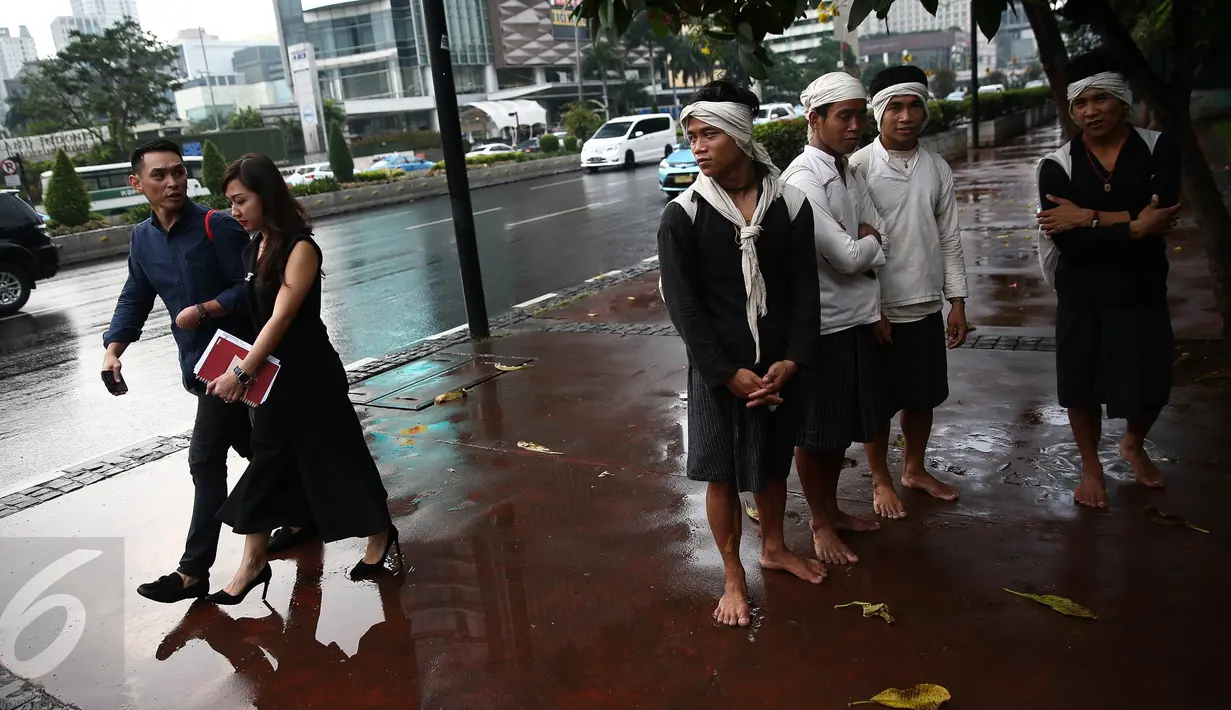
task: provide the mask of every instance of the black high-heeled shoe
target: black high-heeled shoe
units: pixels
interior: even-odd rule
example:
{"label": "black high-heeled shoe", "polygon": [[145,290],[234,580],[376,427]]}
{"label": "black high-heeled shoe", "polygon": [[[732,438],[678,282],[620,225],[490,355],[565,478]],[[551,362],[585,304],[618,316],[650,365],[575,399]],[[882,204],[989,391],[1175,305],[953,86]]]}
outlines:
{"label": "black high-heeled shoe", "polygon": [[391,548],[396,547],[399,562],[404,568],[404,563],[396,526],[391,525],[388,531],[385,547],[380,560],[375,563],[368,563],[361,559],[351,570],[350,575],[352,579],[358,579],[370,577],[383,569]]}
{"label": "black high-heeled shoe", "polygon": [[251,590],[259,585],[263,584],[262,600],[266,598],[269,584],[272,578],[272,568],[267,562],[260,572],[244,588],[239,595],[232,595],[223,590],[208,595],[204,600],[219,605],[236,605],[243,601]]}

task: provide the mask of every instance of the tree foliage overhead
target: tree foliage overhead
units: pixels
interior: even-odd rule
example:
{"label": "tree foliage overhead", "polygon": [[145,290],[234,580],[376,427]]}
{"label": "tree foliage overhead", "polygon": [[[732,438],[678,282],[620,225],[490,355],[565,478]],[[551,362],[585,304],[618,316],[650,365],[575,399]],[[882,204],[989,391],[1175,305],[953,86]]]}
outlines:
{"label": "tree foliage overhead", "polygon": [[10,105],[27,123],[42,122],[68,128],[90,130],[101,141],[105,141],[104,126],[111,139],[124,153],[132,147],[134,126],[143,122],[161,122],[171,117],[174,107],[170,97],[179,84],[169,70],[175,63],[175,51],[141,28],[135,21],[128,19],[111,26],[98,35],[71,33],[72,41],[54,57],[38,61],[34,72],[22,76],[20,91],[10,98]]}

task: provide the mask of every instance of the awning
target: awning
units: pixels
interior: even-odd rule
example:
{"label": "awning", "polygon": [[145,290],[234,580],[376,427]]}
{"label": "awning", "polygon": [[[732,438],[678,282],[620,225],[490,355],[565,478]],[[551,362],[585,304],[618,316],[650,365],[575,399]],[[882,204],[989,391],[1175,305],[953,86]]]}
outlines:
{"label": "awning", "polygon": [[498,129],[511,129],[518,125],[531,126],[538,124],[546,124],[547,118],[546,109],[534,101],[518,99],[499,101],[485,101],[473,102],[465,105],[483,112]]}

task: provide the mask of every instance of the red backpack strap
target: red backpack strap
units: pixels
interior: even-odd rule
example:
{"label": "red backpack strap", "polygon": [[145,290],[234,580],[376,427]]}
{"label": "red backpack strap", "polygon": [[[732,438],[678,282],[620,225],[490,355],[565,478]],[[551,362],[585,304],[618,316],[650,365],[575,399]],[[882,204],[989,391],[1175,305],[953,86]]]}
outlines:
{"label": "red backpack strap", "polygon": [[213,238],[212,229],[210,221],[212,217],[218,210],[210,209],[207,213],[205,219],[205,230],[208,238],[211,243],[213,242]]}

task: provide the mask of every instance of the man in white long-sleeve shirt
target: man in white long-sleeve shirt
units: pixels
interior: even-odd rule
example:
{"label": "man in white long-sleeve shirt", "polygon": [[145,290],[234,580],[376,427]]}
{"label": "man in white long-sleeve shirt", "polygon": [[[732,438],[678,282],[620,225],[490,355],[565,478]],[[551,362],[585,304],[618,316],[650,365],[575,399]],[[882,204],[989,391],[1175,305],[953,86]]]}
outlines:
{"label": "man in white long-sleeve shirt", "polygon": [[876,530],[880,524],[838,511],[835,489],[845,460],[845,450],[854,442],[868,443],[876,438],[886,406],[886,383],[875,329],[881,318],[880,291],[876,270],[885,264],[889,246],[880,217],[870,199],[861,172],[846,165],[847,156],[857,148],[867,120],[866,94],[860,80],[838,71],[818,78],[800,96],[809,120],[809,144],[784,172],[781,179],[806,193],[813,213],[821,309],[821,336],[814,366],[799,374],[804,402],[802,421],[797,439],[796,465],[812,514],[811,526],[816,554],[821,561],[833,564],[854,563],[859,559],[839,536],[837,530]]}
{"label": "man in white long-sleeve shirt", "polygon": [[[905,441],[905,464],[901,484],[944,500],[955,500],[958,492],[925,470],[924,457],[933,421],[933,410],[948,398],[946,343],[950,350],[964,344],[968,328],[964,309],[967,286],[952,173],[944,159],[919,145],[918,136],[927,121],[927,77],[921,69],[909,65],[886,69],[874,78],[870,88],[872,109],[881,135],[850,158],[851,165],[866,174],[869,193],[894,239],[893,251],[878,274],[881,290],[882,334],[886,347],[890,398],[877,439],[865,447],[874,481],[874,509],[887,518],[905,517],[905,509],[894,488],[886,463],[891,417],[898,412]],[[951,304],[947,325],[941,316],[945,299]]]}

